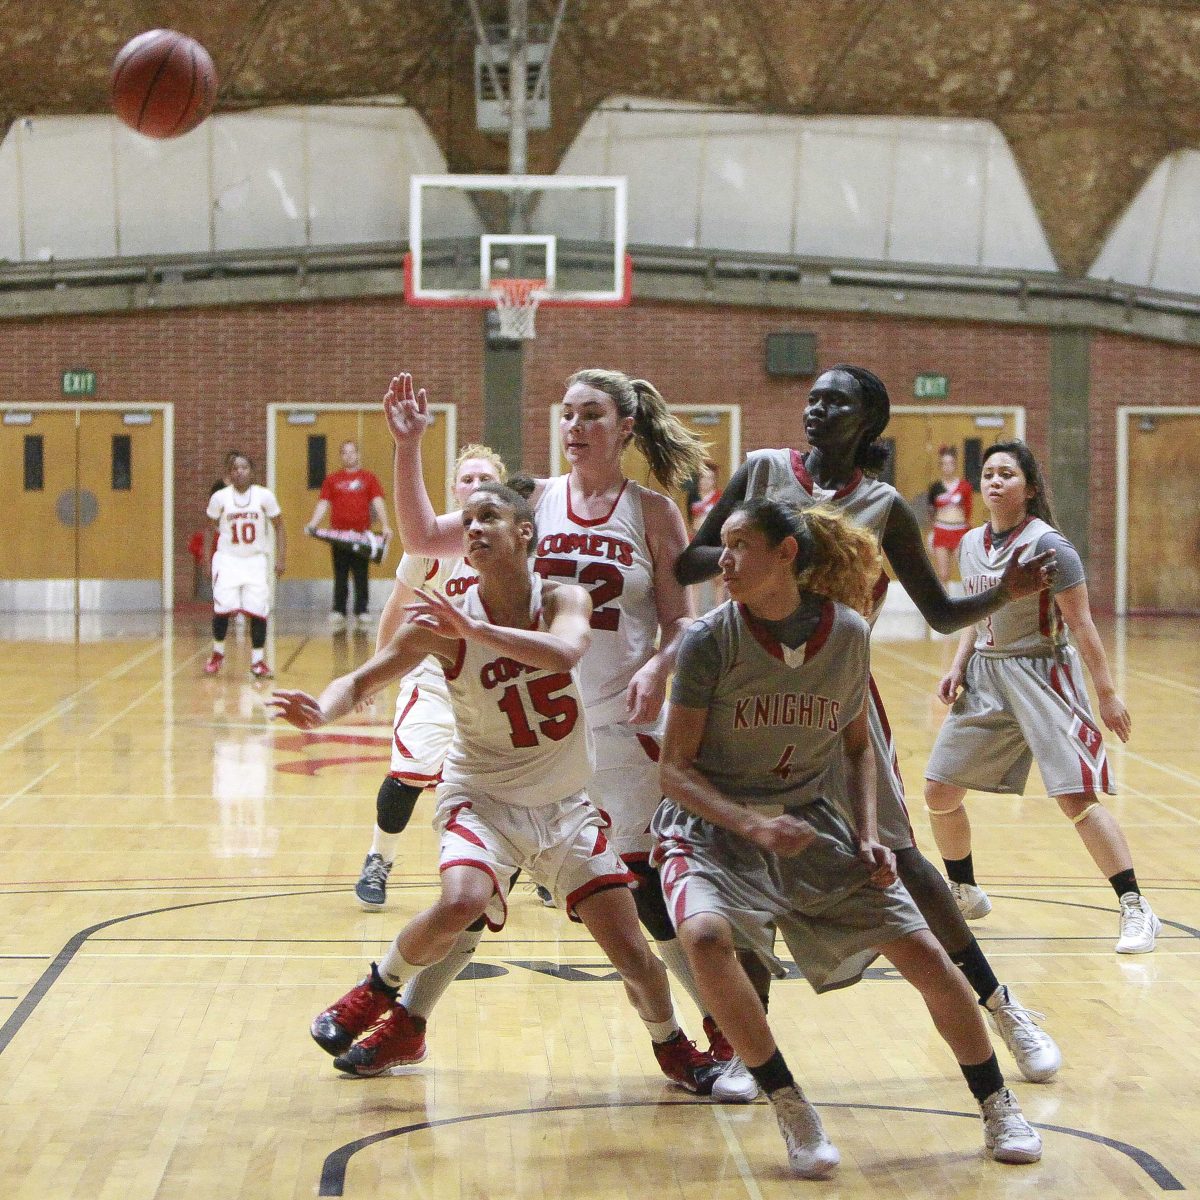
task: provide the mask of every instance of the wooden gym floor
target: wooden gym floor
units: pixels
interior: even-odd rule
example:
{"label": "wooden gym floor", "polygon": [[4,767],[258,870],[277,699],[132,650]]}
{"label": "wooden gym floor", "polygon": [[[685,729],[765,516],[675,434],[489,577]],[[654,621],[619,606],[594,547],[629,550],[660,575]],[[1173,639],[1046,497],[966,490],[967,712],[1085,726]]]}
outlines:
{"label": "wooden gym floor", "polygon": [[[958,1072],[912,991],[883,969],[853,990],[819,999],[798,979],[776,985],[771,1014],[783,1047],[844,1155],[834,1183],[800,1184],[786,1177],[782,1145],[766,1104],[722,1109],[668,1088],[610,970],[581,929],[518,890],[507,929],[486,939],[471,977],[454,983],[430,1026],[430,1057],[404,1073],[367,1082],[340,1077],[306,1032],[311,1017],[354,983],[406,918],[433,895],[435,850],[426,797],[404,838],[385,913],[361,913],[350,892],[369,841],[376,787],[386,768],[390,704],[317,736],[269,725],[245,669],[249,643],[232,638],[224,676],[204,678],[208,620],[199,612],[174,618],[2,619],[0,644],[0,1166],[8,1200],[309,1197],[762,1198],[807,1194],[843,1197],[1133,1197],[1200,1188],[1200,1028],[1200,749],[1200,661],[1195,622],[1144,619],[1102,629],[1136,728],[1130,748],[1109,744],[1123,793],[1111,803],[1133,846],[1140,879],[1165,924],[1155,955],[1116,957],[1116,900],[1046,796],[971,799],[979,874],[996,908],[976,929],[1001,978],[1047,1018],[1066,1065],[1052,1085],[1016,1084],[1027,1113],[1044,1131],[1045,1161],[1034,1167],[1004,1167],[982,1158],[979,1122]],[[874,664],[902,749],[902,769],[915,802],[939,710],[931,691],[954,644],[897,629],[877,639]],[[315,689],[369,652],[374,636],[338,635],[285,616],[272,644],[279,683]],[[933,856],[922,808],[913,804],[919,838]],[[695,1009],[679,999],[686,1028],[699,1033]]]}

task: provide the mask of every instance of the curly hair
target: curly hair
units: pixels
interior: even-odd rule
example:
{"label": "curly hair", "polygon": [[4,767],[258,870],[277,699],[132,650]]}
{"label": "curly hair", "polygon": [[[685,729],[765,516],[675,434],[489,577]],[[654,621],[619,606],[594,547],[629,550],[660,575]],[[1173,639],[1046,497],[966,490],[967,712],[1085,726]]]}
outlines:
{"label": "curly hair", "polygon": [[882,570],[880,551],[873,535],[850,520],[843,512],[830,506],[818,505],[803,510],[783,501],[758,498],[739,503],[732,512],[745,514],[753,526],[762,532],[771,546],[777,546],[789,535],[797,540],[798,550],[793,566],[800,589],[825,596],[869,616],[873,608],[873,592]]}
{"label": "curly hair", "polygon": [[488,462],[496,472],[498,480],[503,484],[507,479],[507,467],[497,451],[486,445],[478,443],[468,443],[460,449],[455,461],[454,473],[456,478],[459,470],[464,462],[471,459],[476,459]]}

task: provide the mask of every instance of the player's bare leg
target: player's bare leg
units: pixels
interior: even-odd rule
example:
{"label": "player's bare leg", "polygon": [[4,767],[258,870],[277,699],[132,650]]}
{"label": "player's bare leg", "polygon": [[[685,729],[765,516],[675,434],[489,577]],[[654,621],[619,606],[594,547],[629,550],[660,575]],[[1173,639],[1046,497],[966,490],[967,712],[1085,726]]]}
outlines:
{"label": "player's bare leg", "polygon": [[990,899],[975,880],[971,844],[971,829],[969,817],[963,805],[966,789],[939,781],[925,779],[925,800],[936,845],[943,859],[952,894],[966,920],[977,920],[988,915],[992,907]]}
{"label": "player's bare leg", "polygon": [[738,958],[729,921],[714,913],[699,913],[684,920],[677,931],[691,962],[693,974],[708,1009],[770,1101],[788,1151],[789,1162],[794,1172],[804,1178],[824,1178],[834,1171],[841,1157],[825,1134],[819,1116],[796,1083],[770,1031],[762,1001]]}
{"label": "player's bare leg", "polygon": [[604,889],[580,901],[575,908],[576,913],[621,975],[631,1004],[646,1025],[654,1044],[656,1057],[664,1073],[675,1083],[693,1093],[709,1094],[722,1069],[685,1038],[675,1018],[666,969],[649,947],[639,925],[636,906],[628,887]]}

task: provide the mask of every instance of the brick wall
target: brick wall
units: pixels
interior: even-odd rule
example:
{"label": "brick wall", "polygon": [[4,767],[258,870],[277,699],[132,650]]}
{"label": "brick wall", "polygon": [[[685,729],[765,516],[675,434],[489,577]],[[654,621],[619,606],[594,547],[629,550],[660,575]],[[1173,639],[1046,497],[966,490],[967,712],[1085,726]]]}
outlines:
{"label": "brick wall", "polygon": [[[122,402],[170,401],[175,404],[176,600],[187,599],[192,572],[184,545],[205,507],[210,483],[229,447],[241,445],[262,462],[266,441],[266,404],[276,401],[356,401],[377,399],[394,369],[411,369],[436,401],[458,404],[461,440],[481,437],[482,344],[477,311],[408,308],[393,298],[355,301],[185,310],[0,323],[0,400],[61,401],[60,372],[83,365],[99,374],[98,400]],[[1049,337],[1040,329],[832,314],[789,314],[774,310],[646,303],[626,309],[542,310],[538,315],[538,339],[527,345],[525,368],[524,466],[545,471],[549,454],[547,406],[561,398],[564,378],[581,366],[615,366],[653,381],[671,403],[740,403],[743,407],[743,449],[796,442],[804,383],[769,378],[763,366],[765,334],[787,328],[815,331],[821,365],[845,359],[874,369],[889,383],[894,403],[911,402],[911,379],[928,370],[950,376],[953,403],[1025,404],[1028,440],[1045,457],[1049,395]],[[1200,374],[1200,351],[1098,333],[1092,352],[1091,526],[1093,600],[1099,610],[1112,605],[1115,409],[1121,403],[1188,403]]]}

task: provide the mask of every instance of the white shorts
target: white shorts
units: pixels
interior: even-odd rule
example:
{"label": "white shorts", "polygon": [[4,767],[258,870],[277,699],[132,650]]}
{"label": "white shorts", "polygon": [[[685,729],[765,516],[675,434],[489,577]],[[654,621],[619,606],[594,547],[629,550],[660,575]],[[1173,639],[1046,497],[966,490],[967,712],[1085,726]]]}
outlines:
{"label": "white shorts", "polygon": [[461,865],[476,867],[490,875],[495,889],[483,917],[492,932],[503,928],[507,915],[507,898],[513,874],[519,868],[551,891],[556,901],[572,920],[578,920],[574,910],[579,901],[607,887],[637,883],[607,841],[607,823],[583,790],[551,804],[529,808],[511,805],[453,783],[438,787],[434,826],[441,834],[439,871]]}
{"label": "white shorts", "polygon": [[441,768],[455,731],[454,718],[444,678],[439,672],[422,671],[406,676],[398,695],[394,723],[389,776],[419,788],[441,783]]}
{"label": "white shorts", "polygon": [[212,559],[212,583],[214,611],[219,617],[240,612],[252,617],[267,618],[270,610],[270,592],[268,574],[270,559],[267,555],[237,556],[217,552]]}
{"label": "white shorts", "polygon": [[596,769],[588,789],[588,795],[611,823],[609,841],[625,862],[647,862],[656,842],[649,828],[663,796],[659,782],[660,726],[632,726],[623,722],[592,727],[595,749]]}

